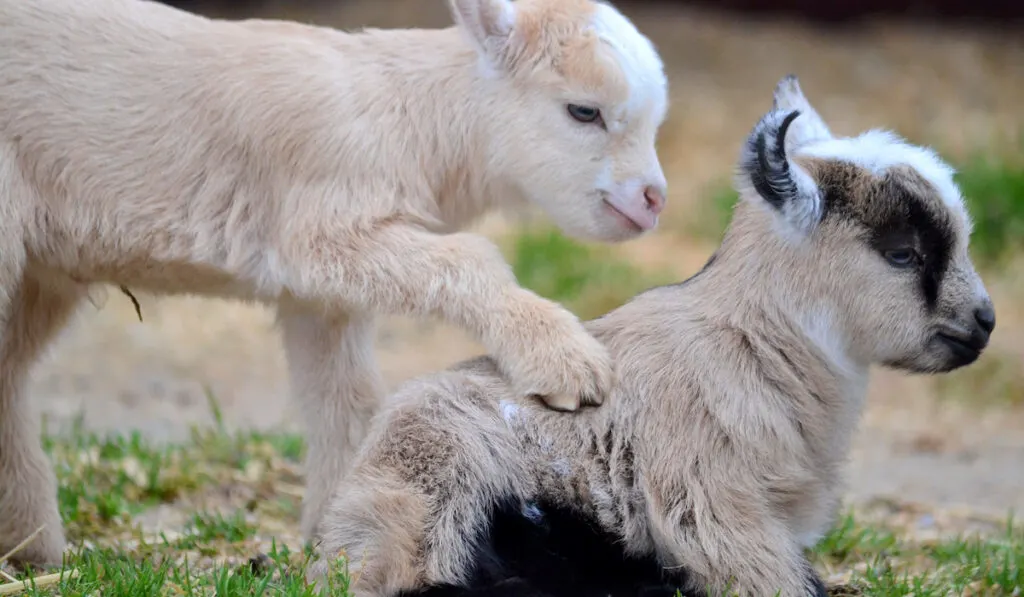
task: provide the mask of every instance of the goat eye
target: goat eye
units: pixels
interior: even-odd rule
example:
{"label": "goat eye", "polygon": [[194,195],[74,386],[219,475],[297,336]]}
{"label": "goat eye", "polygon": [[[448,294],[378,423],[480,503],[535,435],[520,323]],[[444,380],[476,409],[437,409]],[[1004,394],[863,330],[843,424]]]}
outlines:
{"label": "goat eye", "polygon": [[600,110],[596,108],[572,104],[568,104],[567,108],[570,115],[576,120],[583,123],[591,123],[597,121],[601,115]]}
{"label": "goat eye", "polygon": [[903,268],[915,265],[920,261],[917,253],[912,249],[896,249],[883,252],[885,258],[892,266]]}

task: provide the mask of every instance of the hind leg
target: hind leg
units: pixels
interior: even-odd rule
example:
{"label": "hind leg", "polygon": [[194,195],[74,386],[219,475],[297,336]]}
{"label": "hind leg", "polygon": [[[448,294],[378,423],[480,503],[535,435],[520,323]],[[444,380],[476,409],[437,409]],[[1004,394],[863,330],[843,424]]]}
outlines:
{"label": "hind leg", "polygon": [[11,559],[16,561],[36,565],[60,565],[65,541],[57,503],[57,491],[55,475],[40,443],[38,422],[25,390],[30,369],[55,335],[67,322],[81,296],[81,291],[73,285],[46,285],[26,274],[12,287],[5,285],[6,299],[0,322],[0,554],[5,553],[42,526],[43,531]]}
{"label": "hind leg", "polygon": [[374,356],[375,328],[372,315],[355,313],[329,316],[295,305],[283,305],[279,312],[291,381],[291,390],[302,415],[307,439],[306,481],[301,523],[301,531],[305,541],[312,540],[328,499],[340,481],[365,434],[369,420],[376,410],[383,393],[383,382]]}
{"label": "hind leg", "polygon": [[[514,439],[504,436],[495,417],[475,416],[460,408],[448,410],[432,400],[425,409],[417,405],[399,408],[386,415],[389,424],[376,430],[360,453],[360,461],[334,494],[321,522],[320,561],[309,577],[321,583],[330,563],[343,555],[348,558],[356,597],[393,596],[402,591],[414,591],[429,585],[457,584],[470,580],[480,552],[480,544],[489,522],[491,504],[502,495],[515,502],[526,493],[527,468],[515,452]],[[481,397],[464,395],[451,398],[462,406]]]}
{"label": "hind leg", "polygon": [[358,471],[347,479],[347,483],[325,510],[321,526],[322,541],[317,547],[318,560],[310,566],[306,579],[321,588],[330,587],[328,575],[333,564],[343,557],[348,560],[348,571],[352,579],[352,590],[355,597],[389,597],[403,590],[418,586],[423,575],[421,545],[432,509],[429,498],[411,486],[386,472],[365,473]]}

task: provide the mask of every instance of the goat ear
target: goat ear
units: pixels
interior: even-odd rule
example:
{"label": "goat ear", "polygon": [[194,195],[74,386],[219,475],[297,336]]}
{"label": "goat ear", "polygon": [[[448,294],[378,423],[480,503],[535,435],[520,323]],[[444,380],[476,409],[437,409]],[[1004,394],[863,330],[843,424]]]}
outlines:
{"label": "goat ear", "polygon": [[740,163],[740,187],[752,188],[755,193],[772,207],[791,225],[802,233],[809,232],[820,220],[822,213],[822,200],[817,182],[798,164],[791,159],[786,147],[788,134],[804,116],[799,110],[787,110],[775,109],[764,116],[753,129],[744,146]]}
{"label": "goat ear", "polygon": [[456,23],[475,45],[478,51],[493,64],[500,62],[502,51],[513,29],[515,21],[515,8],[511,0],[449,0],[449,5]]}
{"label": "goat ear", "polygon": [[787,137],[787,151],[791,152],[795,148],[810,142],[832,139],[832,135],[828,127],[818,113],[811,105],[803,93],[796,75],[791,74],[784,77],[778,82],[774,91],[774,102],[773,109],[786,112],[799,111],[800,116],[790,127]]}

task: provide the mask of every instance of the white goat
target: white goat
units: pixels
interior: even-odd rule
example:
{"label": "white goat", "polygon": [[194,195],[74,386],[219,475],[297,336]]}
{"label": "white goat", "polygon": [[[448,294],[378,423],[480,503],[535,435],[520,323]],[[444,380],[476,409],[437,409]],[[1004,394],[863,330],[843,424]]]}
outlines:
{"label": "white goat", "polygon": [[541,395],[550,407],[567,410],[604,401],[616,376],[607,352],[568,310],[519,287],[497,248],[483,237],[458,232],[489,209],[537,204],[571,235],[612,242],[632,238],[655,227],[667,186],[653,144],[667,108],[667,87],[660,59],[651,43],[609,4],[582,0],[450,0],[457,26],[439,30],[368,30],[352,34],[289,22],[212,20],[143,0],[0,0],[0,443],[0,554],[45,523],[47,529],[17,556],[31,563],[58,563],[65,543],[57,510],[55,485],[24,388],[29,368],[67,321],[91,285],[109,283],[162,294],[189,293],[277,304],[293,385],[308,431],[309,455],[302,529],[308,536],[378,403],[383,385],[372,352],[374,313],[439,317],[474,333],[498,359],[519,393]]}
{"label": "white goat", "polygon": [[[835,138],[802,94],[796,77],[786,77],[776,87],[774,108],[757,124],[744,147],[737,179],[741,197],[720,248],[700,273],[684,283],[650,290],[586,326],[609,347],[619,366],[619,386],[606,406],[560,415],[514,393],[492,359],[482,358],[407,383],[378,415],[349,475],[330,503],[321,526],[320,560],[310,570],[310,579],[321,583],[332,560],[344,553],[355,572],[357,596],[430,595],[578,596],[672,595],[677,587],[693,595],[718,594],[727,587],[752,596],[823,594],[823,586],[801,552],[829,529],[842,492],[841,472],[866,392],[869,366],[882,365],[913,372],[944,372],[972,363],[985,348],[996,321],[991,301],[967,253],[971,223],[949,169],[934,153],[877,130],[851,138]],[[608,550],[617,550],[620,568],[609,569]],[[634,558],[652,565],[637,573]]]}

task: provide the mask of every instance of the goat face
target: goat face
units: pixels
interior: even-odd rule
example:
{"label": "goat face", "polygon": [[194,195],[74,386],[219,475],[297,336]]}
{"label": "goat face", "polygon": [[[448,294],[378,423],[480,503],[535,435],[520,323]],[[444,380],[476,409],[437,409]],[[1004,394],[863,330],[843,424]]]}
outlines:
{"label": "goat face", "polygon": [[742,170],[747,186],[756,191],[746,196],[770,207],[775,216],[774,229],[799,256],[799,283],[834,320],[830,322],[850,353],[866,363],[875,363],[916,372],[946,372],[974,362],[987,345],[995,324],[994,307],[967,251],[971,222],[950,168],[933,151],[908,144],[890,132],[873,130],[853,138],[835,138],[805,98],[795,77],[790,76],[778,83],[774,107],[755,128],[744,149]]}
{"label": "goat face", "polygon": [[491,79],[503,99],[483,109],[492,111],[488,168],[496,169],[501,179],[528,200],[543,208],[566,233],[585,239],[614,242],[629,239],[654,228],[666,200],[666,182],[655,148],[655,137],[667,110],[667,84],[661,60],[654,47],[625,16],[608,4],[586,0],[450,0],[455,19],[476,47],[485,76]]}

